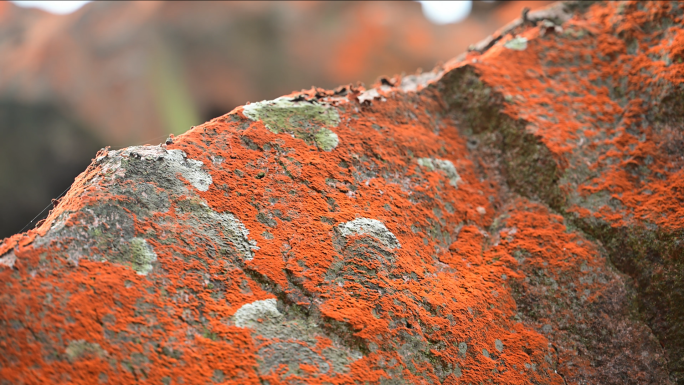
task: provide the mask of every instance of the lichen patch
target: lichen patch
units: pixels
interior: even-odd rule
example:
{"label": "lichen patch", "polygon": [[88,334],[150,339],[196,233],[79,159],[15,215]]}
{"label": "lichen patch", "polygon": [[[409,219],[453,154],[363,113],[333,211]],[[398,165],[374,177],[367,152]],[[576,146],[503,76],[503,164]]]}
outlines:
{"label": "lichen patch", "polygon": [[16,256],[14,252],[10,252],[4,256],[0,258],[0,265],[5,266],[9,268],[13,268],[17,260]]}
{"label": "lichen patch", "polygon": [[342,224],[337,227],[340,234],[345,238],[354,235],[369,235],[376,238],[385,246],[390,249],[400,248],[401,246],[394,234],[388,230],[384,224],[380,220],[365,218],[359,218]]}
{"label": "lichen patch", "polygon": [[233,321],[236,326],[241,327],[252,327],[261,320],[268,319],[279,319],[282,315],[276,307],[277,302],[275,298],[268,299],[255,301],[244,305],[237,310],[233,316]]}
{"label": "lichen patch", "polygon": [[527,42],[528,42],[527,38],[519,36],[517,36],[504,43],[504,47],[513,50],[519,51],[523,51],[528,48],[527,47]]}
{"label": "lichen patch", "polygon": [[289,98],[284,97],[269,101],[263,101],[246,105],[243,110],[244,115],[254,121],[262,121],[268,130],[276,134],[288,133],[310,145],[315,145],[323,151],[332,151],[339,143],[339,137],[329,128],[338,126],[340,119],[337,110],[327,104],[314,101],[296,101]]}
{"label": "lichen patch", "polygon": [[457,188],[458,184],[462,182],[462,180],[455,167],[451,161],[443,159],[431,158],[420,158],[416,160],[420,166],[425,168],[429,171],[433,171],[438,170],[444,173],[448,179],[450,185]]}
{"label": "lichen patch", "polygon": [[98,343],[94,343],[88,342],[84,340],[74,340],[76,341],[71,341],[65,350],[65,353],[69,362],[72,363],[80,359],[90,357],[104,358],[107,354]]}
{"label": "lichen patch", "polygon": [[131,263],[134,270],[140,275],[146,275],[153,270],[153,262],[157,261],[157,256],[152,248],[144,238],[133,238],[130,242]]}
{"label": "lichen patch", "polygon": [[190,159],[184,151],[176,149],[172,149],[168,150],[159,146],[136,146],[117,151],[111,151],[107,154],[109,158],[117,160],[116,165],[122,164],[120,158],[134,158],[148,162],[164,161],[171,172],[178,173],[199,191],[207,191],[212,182],[212,178],[210,174],[204,170],[204,164],[201,160]]}

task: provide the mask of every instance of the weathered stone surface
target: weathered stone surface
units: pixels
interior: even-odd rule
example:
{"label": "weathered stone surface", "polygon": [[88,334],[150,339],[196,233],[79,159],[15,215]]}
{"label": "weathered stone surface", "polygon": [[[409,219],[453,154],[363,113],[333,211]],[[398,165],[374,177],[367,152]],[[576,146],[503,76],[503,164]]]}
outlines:
{"label": "weathered stone surface", "polygon": [[0,380],[9,383],[242,383],[649,384],[684,384],[684,326],[680,204],[682,191],[681,28],[684,11],[679,3],[626,3],[568,4],[531,14],[432,74],[388,80],[371,90],[351,87],[295,93],[271,102],[248,104],[167,141],[165,145],[102,151],[40,227],[0,243]]}
{"label": "weathered stone surface", "polygon": [[[72,14],[57,15],[0,1],[0,175],[0,239],[25,230],[46,217],[47,211],[35,217],[72,184],[76,176],[89,165],[92,155],[105,145],[120,148],[136,144],[158,144],[171,133],[181,134],[193,126],[223,114],[248,101],[271,99],[315,84],[324,88],[361,80],[370,84],[381,76],[430,68],[466,50],[473,41],[482,39],[518,15],[523,6],[543,7],[547,1],[475,2],[469,18],[457,24],[435,25],[424,17],[418,2],[337,2],[317,1],[295,2],[189,2],[160,0],[149,2],[91,2]],[[315,136],[325,148],[335,147],[334,138],[324,126]]]}

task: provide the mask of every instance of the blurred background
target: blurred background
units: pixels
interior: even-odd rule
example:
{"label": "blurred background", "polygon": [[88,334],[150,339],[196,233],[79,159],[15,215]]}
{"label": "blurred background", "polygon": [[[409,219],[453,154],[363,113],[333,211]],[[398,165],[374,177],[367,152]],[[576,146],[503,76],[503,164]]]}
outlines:
{"label": "blurred background", "polygon": [[312,86],[327,88],[360,81],[370,87],[381,75],[412,74],[453,58],[520,15],[524,7],[535,9],[549,5],[545,1],[431,2],[183,2],[179,1],[81,2],[16,2],[0,2],[0,239],[34,226],[51,209],[51,200],[58,197],[87,166],[100,148],[162,143],[170,133],[178,134],[247,102],[270,99]]}

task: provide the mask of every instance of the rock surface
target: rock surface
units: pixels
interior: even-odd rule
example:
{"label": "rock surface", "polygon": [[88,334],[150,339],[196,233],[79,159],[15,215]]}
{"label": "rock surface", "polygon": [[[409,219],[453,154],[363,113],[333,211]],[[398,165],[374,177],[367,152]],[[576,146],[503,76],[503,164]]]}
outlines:
{"label": "rock surface", "polygon": [[682,101],[683,5],[672,2],[610,2],[597,4],[567,3],[528,15],[463,56],[430,73],[386,80],[371,90],[351,87],[295,93],[273,101],[248,104],[159,145],[101,151],[39,228],[5,239],[0,246],[0,383],[126,383],[347,384],[351,383],[482,384],[684,384],[684,289],[682,251],[683,154]]}
{"label": "rock surface", "polygon": [[24,226],[72,184],[76,176],[89,165],[92,155],[107,144],[117,149],[135,144],[159,143],[170,133],[181,134],[193,126],[223,114],[248,101],[271,99],[314,84],[325,88],[356,81],[374,82],[378,76],[429,68],[466,50],[469,44],[487,36],[519,14],[523,6],[542,7],[546,1],[476,2],[470,16],[460,24],[434,25],[424,17],[418,2],[190,2],[168,1],[140,2],[92,2],[70,15],[56,15],[0,1],[0,138],[0,239],[25,230]]}

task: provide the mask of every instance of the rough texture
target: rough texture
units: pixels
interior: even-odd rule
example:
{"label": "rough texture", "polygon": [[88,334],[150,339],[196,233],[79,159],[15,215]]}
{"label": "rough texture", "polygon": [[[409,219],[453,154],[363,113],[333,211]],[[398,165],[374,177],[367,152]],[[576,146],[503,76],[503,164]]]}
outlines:
{"label": "rough texture", "polygon": [[370,90],[352,87],[304,92],[239,108],[160,145],[101,152],[40,227],[4,240],[0,247],[0,383],[149,383],[430,384],[684,384],[684,327],[681,235],[682,165],[681,52],[683,11],[678,3],[613,2],[602,4],[569,4],[530,14],[432,74],[387,80]]}
{"label": "rough texture", "polygon": [[[131,145],[162,142],[170,133],[181,134],[193,126],[221,115],[248,101],[271,99],[314,84],[325,88],[360,81],[370,84],[380,76],[413,71],[420,67],[428,69],[466,50],[473,40],[482,39],[519,14],[522,7],[543,7],[548,1],[511,1],[475,2],[469,18],[457,24],[435,25],[423,16],[419,2],[292,1],[288,2],[221,1],[156,1],[147,2],[93,1],[71,14],[57,15],[0,1],[0,176],[0,239],[31,228],[49,212],[36,216],[73,183],[76,176],[87,167],[94,153],[107,144],[116,149]],[[325,128],[317,136],[324,148],[334,148],[335,140]]]}

